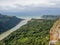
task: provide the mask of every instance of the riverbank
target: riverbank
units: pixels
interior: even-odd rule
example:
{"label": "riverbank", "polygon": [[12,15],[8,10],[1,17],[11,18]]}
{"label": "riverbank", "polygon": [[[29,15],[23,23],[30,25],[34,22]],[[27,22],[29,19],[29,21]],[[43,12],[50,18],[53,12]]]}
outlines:
{"label": "riverbank", "polygon": [[0,35],[0,41],[7,37],[7,36],[18,29],[22,26],[26,24],[28,24],[26,23],[32,19],[26,19],[24,20],[23,20],[17,25],[11,29],[7,31]]}

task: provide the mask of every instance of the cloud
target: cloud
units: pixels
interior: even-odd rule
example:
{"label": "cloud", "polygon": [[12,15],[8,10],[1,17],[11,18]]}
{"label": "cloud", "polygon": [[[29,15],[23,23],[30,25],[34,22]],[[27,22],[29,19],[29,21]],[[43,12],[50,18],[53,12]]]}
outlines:
{"label": "cloud", "polygon": [[[34,7],[54,7],[52,6],[56,7],[56,6],[59,7],[60,7],[59,4],[60,6],[60,1],[58,0],[0,0],[0,7],[1,7],[5,9],[8,8],[6,9],[12,8],[10,9],[16,8],[14,9],[19,8],[23,8],[21,9],[28,7],[28,6],[31,7],[29,6]],[[57,5],[58,5],[59,6],[57,6]]]}
{"label": "cloud", "polygon": [[[0,12],[7,12],[8,13],[8,12],[11,12],[12,13],[13,12],[13,13],[23,13],[26,14],[28,12],[29,14],[32,13],[33,14],[33,13],[40,14],[46,11],[46,14],[48,12],[54,13],[54,12],[56,13],[55,11],[57,11],[57,12],[60,10],[60,0],[0,0]],[[29,12],[31,12],[29,13]],[[58,10],[57,10],[58,9]],[[54,11],[54,12],[53,11]],[[44,14],[45,14],[45,13]]]}

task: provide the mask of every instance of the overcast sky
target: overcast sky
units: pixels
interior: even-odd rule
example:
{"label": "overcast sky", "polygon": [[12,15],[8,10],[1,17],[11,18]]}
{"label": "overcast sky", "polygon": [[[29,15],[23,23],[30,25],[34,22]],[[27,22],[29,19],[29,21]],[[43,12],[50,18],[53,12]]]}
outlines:
{"label": "overcast sky", "polygon": [[18,15],[16,14],[21,15],[36,15],[49,14],[60,14],[60,0],[0,0],[0,13],[10,14],[13,15],[13,14]]}

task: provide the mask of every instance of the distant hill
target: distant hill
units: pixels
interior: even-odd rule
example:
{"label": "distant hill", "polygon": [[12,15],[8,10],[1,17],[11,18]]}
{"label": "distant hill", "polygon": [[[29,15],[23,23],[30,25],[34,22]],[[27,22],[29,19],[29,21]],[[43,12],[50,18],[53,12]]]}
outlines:
{"label": "distant hill", "polygon": [[43,15],[42,18],[44,19],[55,20],[59,18],[60,18],[60,15]]}
{"label": "distant hill", "polygon": [[0,34],[12,28],[18,24],[22,19],[20,19],[15,16],[9,16],[0,14]]}

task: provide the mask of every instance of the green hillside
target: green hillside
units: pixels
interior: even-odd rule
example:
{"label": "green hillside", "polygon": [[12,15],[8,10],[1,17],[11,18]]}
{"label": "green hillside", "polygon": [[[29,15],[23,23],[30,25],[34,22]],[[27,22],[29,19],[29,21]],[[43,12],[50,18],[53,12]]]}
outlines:
{"label": "green hillside", "polygon": [[22,19],[20,19],[14,16],[9,16],[1,14],[0,15],[0,34],[12,28],[18,24]]}
{"label": "green hillside", "polygon": [[33,19],[30,21],[25,25],[21,27],[21,28],[14,32],[10,34],[10,35],[0,42],[0,45],[48,45],[49,41],[49,31],[55,21],[56,20],[49,20],[37,19]]}

